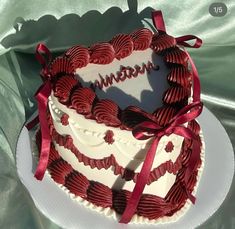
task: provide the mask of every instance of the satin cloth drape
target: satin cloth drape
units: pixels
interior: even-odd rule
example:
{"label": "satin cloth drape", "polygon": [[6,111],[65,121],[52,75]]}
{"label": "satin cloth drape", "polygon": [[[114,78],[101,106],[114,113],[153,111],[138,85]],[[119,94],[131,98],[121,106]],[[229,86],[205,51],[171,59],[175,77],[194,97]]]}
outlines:
{"label": "satin cloth drape", "polygon": [[[59,228],[36,209],[31,198],[17,176],[15,161],[15,149],[17,137],[24,122],[36,109],[36,102],[33,97],[35,92],[41,83],[39,75],[40,67],[34,57],[34,50],[37,43],[44,42],[54,52],[60,52],[77,43],[87,45],[97,41],[108,40],[116,33],[124,32],[130,32],[137,28],[144,26],[149,28],[151,23],[151,8],[163,10],[164,18],[168,33],[176,37],[181,35],[193,34],[203,39],[204,45],[198,50],[188,50],[194,60],[199,72],[201,80],[203,102],[217,117],[226,129],[235,147],[235,71],[234,63],[235,55],[235,18],[231,15],[235,15],[235,3],[227,0],[228,13],[223,17],[213,17],[209,14],[208,7],[214,1],[198,1],[194,0],[184,1],[152,1],[131,1],[122,0],[118,1],[110,0],[103,1],[89,0],[74,1],[70,0],[47,1],[31,0],[0,0],[0,7],[1,22],[0,31],[0,157],[0,199],[1,203],[0,214],[0,228]],[[235,185],[234,183],[225,201],[218,211],[199,228],[235,228],[234,216],[235,208]]]}

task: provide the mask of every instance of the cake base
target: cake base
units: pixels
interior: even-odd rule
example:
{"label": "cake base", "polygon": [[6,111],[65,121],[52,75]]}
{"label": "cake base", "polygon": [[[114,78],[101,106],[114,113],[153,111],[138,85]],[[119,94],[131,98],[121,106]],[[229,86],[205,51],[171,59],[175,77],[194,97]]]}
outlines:
{"label": "cake base", "polygon": [[[197,197],[196,205],[191,207],[189,210],[181,219],[174,223],[163,224],[150,226],[148,228],[193,228],[199,225],[215,212],[224,200],[229,190],[232,180],[234,169],[234,165],[233,150],[227,134],[217,119],[205,108],[199,120],[203,133],[206,146],[205,162],[203,174],[199,186],[196,197]],[[86,208],[72,200],[50,177],[48,173],[44,177],[43,181],[38,181],[33,177],[32,168],[32,156],[30,144],[30,139],[27,129],[23,128],[18,140],[16,157],[17,159],[17,169],[21,180],[29,191],[36,205],[41,211],[45,215],[60,226],[67,228],[91,228],[95,223],[97,228],[117,228],[121,226],[112,219]],[[126,228],[146,228],[146,225],[135,225],[125,225]],[[212,136],[215,132],[219,133],[216,136]],[[224,169],[219,170],[220,167]]]}

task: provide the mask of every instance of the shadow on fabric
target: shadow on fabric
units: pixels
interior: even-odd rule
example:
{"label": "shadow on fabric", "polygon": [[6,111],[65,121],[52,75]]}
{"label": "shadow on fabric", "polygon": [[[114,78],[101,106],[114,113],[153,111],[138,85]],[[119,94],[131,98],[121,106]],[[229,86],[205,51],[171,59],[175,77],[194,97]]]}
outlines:
{"label": "shadow on fabric", "polygon": [[43,16],[37,20],[25,20],[22,18],[17,17],[13,26],[17,32],[11,34],[2,39],[1,43],[6,49],[9,48],[12,50],[5,54],[12,74],[17,85],[21,97],[24,104],[26,119],[27,120],[36,109],[36,102],[33,97],[35,92],[41,83],[39,75],[41,67],[34,56],[35,48],[38,43],[45,43],[52,52],[55,57],[70,47],[77,44],[88,46],[100,41],[108,41],[115,35],[119,33],[130,33],[138,28],[142,28],[147,26],[154,30],[154,28],[149,24],[147,19],[151,17],[152,8],[146,8],[139,13],[137,11],[138,5],[138,1],[127,0],[127,2],[129,9],[124,12],[118,7],[112,7],[103,13],[93,10],[89,11],[81,16],[74,14],[68,14],[58,19],[51,15],[47,15]]}
{"label": "shadow on fabric", "polygon": [[137,9],[137,1],[128,0],[129,10],[123,12],[119,7],[112,7],[107,10],[103,14],[98,11],[92,10],[81,16],[74,14],[68,14],[57,20],[53,15],[46,15],[36,20],[30,20],[26,21],[22,18],[16,18],[15,23],[13,26],[16,30],[16,34],[11,34],[1,40],[1,44],[6,48],[11,48],[18,51],[27,52],[34,52],[36,44],[43,42],[48,46],[48,48],[54,51],[62,51],[74,45],[79,44],[86,46],[101,41],[108,41],[115,35],[118,33],[129,33],[138,28],[144,27],[143,23],[146,18],[150,18],[151,14],[152,8],[146,8],[138,14]]}

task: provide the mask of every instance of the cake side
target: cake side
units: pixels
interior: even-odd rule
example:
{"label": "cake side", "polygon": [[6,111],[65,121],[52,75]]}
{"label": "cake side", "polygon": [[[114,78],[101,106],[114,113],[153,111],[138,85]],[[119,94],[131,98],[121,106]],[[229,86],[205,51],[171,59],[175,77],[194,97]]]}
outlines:
{"label": "cake side", "polygon": [[[49,99],[49,107],[53,122],[54,127],[59,135],[70,135],[75,146],[83,151],[86,156],[98,159],[109,156],[114,153],[118,162],[125,167],[127,166],[130,169],[135,169],[136,171],[140,171],[141,164],[137,166],[133,165],[133,168],[128,164],[130,160],[136,160],[136,163],[142,163],[146,154],[146,150],[152,142],[152,140],[137,140],[130,131],[122,130],[104,125],[105,124],[97,124],[95,121],[86,119],[82,116],[58,103],[57,99],[52,95]],[[171,159],[174,163],[179,155],[183,140],[182,136],[172,134],[169,136],[165,136],[160,140],[157,153],[159,157],[154,161],[155,165],[159,165],[164,162]],[[112,133],[112,143],[108,142],[104,139],[108,131]],[[67,118],[67,122],[65,126],[61,121],[65,115]],[[172,143],[172,148],[167,150],[166,148],[168,143]],[[117,158],[120,157],[120,160]]]}
{"label": "cake side", "polygon": [[[149,147],[147,140],[143,150],[138,147],[134,147],[130,144],[140,144],[138,140],[134,139],[131,132],[126,131],[127,136],[124,139],[128,144],[117,142],[115,139],[113,144],[109,144],[103,139],[98,138],[98,143],[95,134],[91,135],[85,136],[88,144],[85,144],[76,137],[82,134],[77,130],[76,136],[73,135],[70,126],[71,118],[65,127],[61,122],[61,114],[56,117],[54,113],[62,111],[50,102],[50,109],[52,116],[51,120],[52,124],[52,138],[61,157],[74,167],[77,171],[82,170],[84,175],[88,177],[92,176],[93,180],[98,181],[110,187],[118,187],[122,186],[131,191],[133,189],[145,157],[144,152],[146,152],[145,147]],[[182,145],[183,138],[172,134],[171,136],[162,138],[157,153],[157,158],[154,162],[147,186],[146,185],[145,192],[146,192],[158,195],[164,197],[175,181],[175,176],[180,168],[182,167],[182,159],[180,154]],[[99,130],[102,126],[102,124],[93,123],[93,128],[87,130]],[[119,137],[121,133],[125,131],[113,128],[114,135]],[[111,128],[103,125],[104,129],[102,134],[106,133]],[[83,123],[84,117],[81,116],[79,121],[75,120],[75,123]],[[93,146],[89,147],[89,142],[94,142]],[[121,151],[119,145],[123,145],[122,149],[126,149]],[[171,144],[171,148],[167,147]],[[125,180],[129,182],[124,183]],[[117,134],[116,132],[121,132]],[[132,154],[130,155],[130,150]]]}
{"label": "cake side", "polygon": [[[167,194],[164,198],[149,194],[144,194],[140,201],[144,201],[138,208],[136,213],[133,217],[131,223],[146,223],[151,224],[175,222],[187,212],[191,204],[187,196],[186,190],[195,195],[204,166],[204,159],[205,147],[202,134],[197,123],[192,122],[190,128],[195,131],[199,132],[201,140],[201,147],[200,160],[197,166],[197,170],[192,175],[189,183],[187,187],[183,187],[181,182],[184,178],[185,170],[187,168],[192,148],[192,142],[188,140],[184,140],[182,150],[182,167],[177,175],[175,182]],[[73,199],[91,209],[102,213],[117,220],[124,210],[130,192],[120,189],[121,190],[110,189],[106,186],[98,182],[92,181],[91,182],[82,174],[73,169],[71,165],[64,161],[58,153],[55,147],[52,144],[51,149],[48,170],[53,180],[60,185],[61,188]],[[159,206],[159,200],[162,205],[164,201],[165,210],[157,210],[161,204]],[[150,212],[148,210],[150,205],[152,206]],[[145,202],[148,198],[150,202]],[[37,144],[40,145],[39,139]],[[99,194],[95,195],[97,191]],[[98,190],[101,190],[101,194]],[[168,202],[168,207],[166,206]]]}

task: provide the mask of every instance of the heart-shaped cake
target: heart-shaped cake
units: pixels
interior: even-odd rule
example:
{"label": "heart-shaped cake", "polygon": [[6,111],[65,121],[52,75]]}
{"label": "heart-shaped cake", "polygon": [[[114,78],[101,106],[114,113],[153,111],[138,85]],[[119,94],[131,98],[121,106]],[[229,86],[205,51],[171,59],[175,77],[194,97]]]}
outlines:
{"label": "heart-shaped cake", "polygon": [[[158,32],[153,32],[146,28],[138,29],[129,34],[118,34],[108,41],[98,43],[87,47],[76,45],[67,50],[63,55],[57,57],[44,67],[42,73],[44,81],[44,87],[37,93],[46,95],[47,112],[43,114],[46,110],[39,106],[39,117],[41,129],[36,136],[38,146],[41,151],[37,172],[42,172],[42,157],[47,158],[46,168],[55,182],[66,187],[67,191],[77,197],[88,207],[104,213],[109,216],[115,216],[122,223],[134,222],[139,223],[147,223],[170,222],[175,221],[184,214],[192,202],[196,201],[194,197],[202,169],[203,153],[202,135],[199,124],[195,119],[201,112],[200,93],[200,87],[196,70],[194,65],[189,68],[189,63],[193,63],[189,55],[181,46],[188,46],[185,37],[175,38],[166,33],[161,13],[157,11],[153,13],[153,19]],[[42,60],[39,50],[49,53],[45,46],[40,45],[36,56]],[[50,149],[45,157],[45,145],[49,138]]]}

